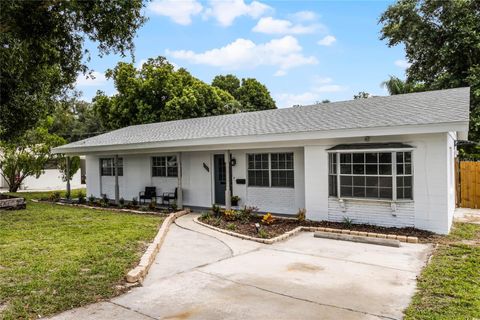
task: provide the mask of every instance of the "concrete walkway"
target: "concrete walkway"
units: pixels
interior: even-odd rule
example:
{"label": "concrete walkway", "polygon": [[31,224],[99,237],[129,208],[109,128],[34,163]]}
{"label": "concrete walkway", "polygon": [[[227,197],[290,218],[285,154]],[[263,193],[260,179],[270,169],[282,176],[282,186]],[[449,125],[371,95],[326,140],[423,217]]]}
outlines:
{"label": "concrete walkway", "polygon": [[455,221],[462,222],[472,223],[476,224],[480,224],[480,209],[462,208],[456,208],[455,210],[454,217]]}
{"label": "concrete walkway", "polygon": [[313,233],[304,232],[288,240],[270,246],[236,238],[217,232],[194,223],[191,214],[180,218],[172,225],[165,242],[143,285],[107,302],[99,303],[68,311],[57,316],[53,319],[238,319],[266,318],[285,319],[400,319],[415,290],[415,279],[428,257],[431,246],[416,244],[402,244],[402,248],[397,248],[313,238]]}

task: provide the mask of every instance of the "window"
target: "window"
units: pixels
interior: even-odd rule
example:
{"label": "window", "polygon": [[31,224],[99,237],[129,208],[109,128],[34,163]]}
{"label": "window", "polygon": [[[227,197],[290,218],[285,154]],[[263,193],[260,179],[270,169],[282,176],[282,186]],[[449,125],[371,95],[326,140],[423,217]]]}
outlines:
{"label": "window", "polygon": [[[412,171],[411,152],[397,152],[373,152],[329,153],[329,195],[333,196],[359,198],[384,199],[412,199]],[[336,171],[338,167],[340,172]]]}
{"label": "window", "polygon": [[176,156],[160,156],[152,158],[152,177],[178,177],[178,169],[177,160]]}
{"label": "window", "polygon": [[293,153],[272,153],[270,154],[267,153],[263,154],[248,154],[248,186],[273,187],[277,187],[294,188],[294,166]]}
{"label": "window", "polygon": [[269,154],[248,154],[248,186],[258,186],[267,187],[270,185],[269,178]]}
{"label": "window", "polygon": [[[115,168],[114,164],[115,158],[102,158],[101,160],[100,158],[101,168],[101,176],[115,176]],[[118,176],[123,176],[123,160],[122,158],[118,158]]]}

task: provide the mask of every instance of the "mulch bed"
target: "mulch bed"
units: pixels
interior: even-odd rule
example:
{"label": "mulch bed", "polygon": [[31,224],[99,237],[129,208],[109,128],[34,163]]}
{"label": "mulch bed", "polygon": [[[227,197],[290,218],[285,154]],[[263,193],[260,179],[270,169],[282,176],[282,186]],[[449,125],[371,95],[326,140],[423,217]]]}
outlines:
{"label": "mulch bed", "polygon": [[265,231],[264,238],[273,238],[283,234],[300,226],[311,227],[320,227],[341,229],[386,234],[393,234],[397,235],[418,237],[420,243],[426,243],[437,242],[438,238],[443,236],[431,232],[410,227],[402,228],[374,226],[375,225],[358,224],[346,225],[345,223],[324,221],[311,221],[307,220],[302,222],[294,219],[276,218],[272,224],[266,225],[261,222],[262,217],[258,216],[252,216],[249,222],[243,222],[239,220],[231,221],[227,221],[222,217],[218,218],[212,217],[206,219],[202,217],[199,220],[210,225],[227,230],[254,237],[260,237],[255,227],[255,223],[259,223],[261,228]]}

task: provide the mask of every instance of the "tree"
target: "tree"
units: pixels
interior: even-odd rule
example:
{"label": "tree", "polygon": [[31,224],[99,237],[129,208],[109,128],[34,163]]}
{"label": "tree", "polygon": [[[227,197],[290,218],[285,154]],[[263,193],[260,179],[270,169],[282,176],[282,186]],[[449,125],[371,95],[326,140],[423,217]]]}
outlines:
{"label": "tree", "polygon": [[445,89],[466,86],[471,86],[470,125],[470,140],[480,141],[480,15],[480,2],[476,0],[450,1],[402,0],[388,7],[379,20],[383,25],[381,39],[386,39],[389,46],[404,45],[407,59],[411,64],[407,71],[407,81],[424,83],[426,90]]}
{"label": "tree", "polygon": [[77,172],[80,168],[80,166],[81,162],[80,157],[76,156],[70,157],[69,160],[69,169],[67,173],[67,157],[63,155],[58,155],[55,159],[57,163],[57,167],[58,169],[62,174],[62,180],[67,183],[67,178],[68,176],[70,181],[72,178]]}
{"label": "tree", "polygon": [[88,71],[86,64],[89,59],[89,52],[83,49],[84,39],[98,43],[99,54],[118,53],[124,56],[126,52],[132,52],[134,47],[133,42],[136,30],[144,23],[145,19],[141,14],[143,6],[142,0],[80,1],[76,0],[68,1],[45,0],[31,1],[12,0],[2,2],[0,13],[0,85],[2,89],[0,97],[0,140],[10,140],[20,136],[27,130],[36,126],[38,121],[51,112],[54,100],[74,83],[78,73]]}
{"label": "tree", "polygon": [[219,75],[214,78],[212,82],[212,86],[222,89],[230,93],[241,105],[241,111],[252,111],[274,109],[276,108],[275,103],[270,94],[266,86],[261,83],[257,80],[253,78],[242,79],[241,81],[234,75],[229,74],[225,75]]}
{"label": "tree", "polygon": [[23,136],[17,138],[13,141],[0,141],[0,173],[6,181],[9,187],[9,192],[16,192],[26,178],[33,175],[37,178],[44,172],[44,168],[48,161],[54,158],[51,152],[51,148],[66,143],[63,139],[48,132],[48,129],[41,127],[27,131]]}
{"label": "tree", "polygon": [[395,76],[390,76],[390,78],[382,83],[381,86],[387,88],[388,91],[390,95],[394,95],[401,94],[416,92],[425,91],[425,88],[423,84],[416,83],[412,83],[407,81],[404,81]]}
{"label": "tree", "polygon": [[261,83],[255,79],[251,78],[242,79],[240,88],[237,91],[236,99],[240,102],[243,111],[252,111],[263,110],[276,109],[276,105],[269,92],[266,86]]}
{"label": "tree", "polygon": [[212,82],[212,86],[216,87],[228,92],[237,99],[237,91],[240,87],[240,81],[236,76],[231,74],[226,74],[228,75],[218,75],[214,78]]}
{"label": "tree", "polygon": [[141,69],[137,70],[133,64],[121,62],[113,69],[107,71],[107,76],[113,80],[118,93],[110,97],[99,91],[93,100],[94,111],[105,129],[115,129],[131,125],[224,114],[240,112],[240,105],[231,94],[219,88],[211,86],[194,77],[186,70],[182,68],[176,70],[164,57],[150,59],[142,65]]}
{"label": "tree", "polygon": [[370,94],[364,91],[361,91],[356,94],[355,94],[353,98],[356,99],[363,99],[370,98],[371,96]]}

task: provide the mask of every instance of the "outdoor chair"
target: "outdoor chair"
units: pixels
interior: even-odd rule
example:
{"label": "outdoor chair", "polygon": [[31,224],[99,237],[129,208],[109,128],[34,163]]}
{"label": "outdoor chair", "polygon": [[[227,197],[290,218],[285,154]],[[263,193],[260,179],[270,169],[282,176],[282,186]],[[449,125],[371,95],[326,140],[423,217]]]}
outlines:
{"label": "outdoor chair", "polygon": [[162,204],[170,205],[170,201],[172,200],[176,200],[177,198],[178,187],[177,189],[176,187],[174,192],[167,192],[163,193],[162,198]]}
{"label": "outdoor chair", "polygon": [[150,200],[151,203],[153,199],[157,200],[156,187],[145,187],[145,191],[141,191],[139,194],[139,198],[140,204],[143,198],[143,203],[146,203],[147,198],[149,200]]}

